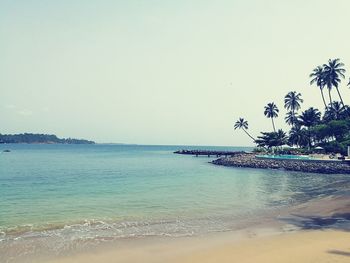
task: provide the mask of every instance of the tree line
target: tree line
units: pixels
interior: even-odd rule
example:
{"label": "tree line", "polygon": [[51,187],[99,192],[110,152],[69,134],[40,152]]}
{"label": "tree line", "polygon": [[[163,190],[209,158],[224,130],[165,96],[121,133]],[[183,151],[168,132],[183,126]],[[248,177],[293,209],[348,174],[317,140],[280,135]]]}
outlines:
{"label": "tree line", "polygon": [[[243,118],[239,118],[234,125],[234,129],[242,129],[255,143],[259,147],[263,147],[269,149],[287,144],[290,146],[296,146],[302,149],[309,151],[318,146],[324,148],[326,152],[336,152],[346,154],[347,147],[350,143],[350,107],[345,104],[339,88],[342,81],[345,77],[345,65],[338,59],[329,59],[328,62],[313,69],[309,76],[310,78],[310,85],[314,85],[319,89],[324,108],[323,112],[316,108],[311,107],[299,113],[303,102],[301,93],[294,91],[288,92],[284,98],[284,107],[287,111],[284,121],[291,127],[288,133],[280,129],[276,130],[275,124],[274,120],[279,116],[279,109],[274,102],[268,103],[264,108],[263,114],[271,120],[273,132],[263,132],[255,139],[248,131],[248,122]],[[331,93],[336,90],[339,101],[335,100]],[[347,85],[350,86],[350,79]],[[325,96],[325,91],[328,91]]]}
{"label": "tree line", "polygon": [[47,144],[51,143],[62,144],[94,144],[94,142],[92,141],[85,140],[81,139],[67,138],[59,138],[55,135],[49,134],[38,134],[28,133],[24,133],[22,134],[0,134],[0,143],[27,143],[31,144],[38,143],[43,143]]}

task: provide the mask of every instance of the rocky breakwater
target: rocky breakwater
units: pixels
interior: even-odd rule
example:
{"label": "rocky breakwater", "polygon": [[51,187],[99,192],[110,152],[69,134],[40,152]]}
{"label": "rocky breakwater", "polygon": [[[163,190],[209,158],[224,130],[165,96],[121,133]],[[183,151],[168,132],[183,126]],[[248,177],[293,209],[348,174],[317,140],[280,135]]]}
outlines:
{"label": "rocky breakwater", "polygon": [[212,164],[234,167],[260,168],[265,169],[282,169],[292,171],[296,171],[312,173],[337,174],[350,174],[350,167],[349,163],[345,162],[337,161],[327,161],[317,160],[313,161],[297,160],[270,159],[257,158],[254,154],[249,154],[245,153],[243,154],[237,154],[231,157],[225,157],[217,159],[211,162],[214,163]]}

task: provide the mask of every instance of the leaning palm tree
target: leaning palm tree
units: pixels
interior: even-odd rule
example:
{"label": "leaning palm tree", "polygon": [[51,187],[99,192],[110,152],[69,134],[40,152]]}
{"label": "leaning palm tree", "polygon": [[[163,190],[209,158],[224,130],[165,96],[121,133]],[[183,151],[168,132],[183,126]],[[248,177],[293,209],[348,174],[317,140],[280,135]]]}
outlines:
{"label": "leaning palm tree", "polygon": [[278,117],[278,114],[279,110],[274,102],[270,103],[268,103],[267,106],[264,107],[264,114],[267,118],[271,118],[274,132],[276,132],[274,121],[274,118]]}
{"label": "leaning palm tree", "polygon": [[247,132],[248,128],[248,122],[243,118],[239,118],[239,120],[235,122],[234,127],[235,131],[238,127],[238,129],[242,129],[255,143],[255,139]]}
{"label": "leaning palm tree", "polygon": [[325,108],[327,108],[327,104],[326,104],[323,92],[323,89],[325,85],[324,78],[323,80],[324,75],[324,71],[323,67],[319,66],[317,66],[309,76],[311,79],[310,84],[311,86],[314,82],[319,87],[321,94],[322,98]]}
{"label": "leaning palm tree", "polygon": [[285,118],[288,124],[290,124],[293,126],[296,120],[296,116],[295,112],[301,108],[300,103],[304,102],[303,101],[302,97],[301,99],[301,94],[296,92],[297,91],[292,91],[287,94],[284,99],[284,105],[285,109],[290,110],[287,114],[286,118]]}
{"label": "leaning palm tree", "polygon": [[[343,68],[344,64],[340,62],[340,59],[329,59],[328,64],[323,64],[324,70],[324,81],[329,91],[329,93],[334,86],[336,89],[343,107],[345,107],[345,105],[342,98],[340,93],[338,87],[341,81],[340,77],[341,78],[345,78],[344,74],[346,70]],[[332,105],[332,101],[330,101],[331,106]]]}

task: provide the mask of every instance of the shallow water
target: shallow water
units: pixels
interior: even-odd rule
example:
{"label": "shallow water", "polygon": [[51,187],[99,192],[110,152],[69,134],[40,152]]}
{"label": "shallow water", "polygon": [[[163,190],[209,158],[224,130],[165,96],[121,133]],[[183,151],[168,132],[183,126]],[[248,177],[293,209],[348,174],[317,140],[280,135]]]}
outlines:
{"label": "shallow water", "polygon": [[[249,223],[249,218],[255,218],[286,206],[301,203],[317,197],[334,194],[348,187],[349,177],[345,175],[322,175],[270,170],[230,168],[217,166],[208,163],[212,158],[178,155],[171,153],[177,149],[202,147],[111,145],[21,145],[0,145],[0,245],[0,251],[12,254],[14,248],[29,246],[34,254],[37,244],[58,253],[90,240],[106,240],[139,236],[184,236],[210,232],[230,230]],[[250,150],[239,148],[215,147],[221,150]],[[10,149],[11,153],[2,153],[3,149]]]}

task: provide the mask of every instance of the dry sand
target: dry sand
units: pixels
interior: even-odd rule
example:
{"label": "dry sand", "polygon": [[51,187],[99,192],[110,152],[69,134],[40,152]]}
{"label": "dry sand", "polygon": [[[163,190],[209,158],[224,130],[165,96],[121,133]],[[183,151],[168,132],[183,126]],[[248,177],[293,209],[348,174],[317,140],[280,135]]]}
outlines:
{"label": "dry sand", "polygon": [[176,240],[154,240],[150,243],[138,242],[132,244],[124,247],[110,247],[65,258],[49,261],[51,263],[90,263],[94,262],[115,263],[128,262],[126,263],[152,262],[156,263],[160,262],[177,263],[242,262],[260,262],[264,263],[279,262],[319,263],[334,262],[350,262],[350,232],[330,230],[325,231],[317,230],[289,233],[266,235],[251,237],[238,237],[232,233],[220,234],[208,238],[191,238]]}

